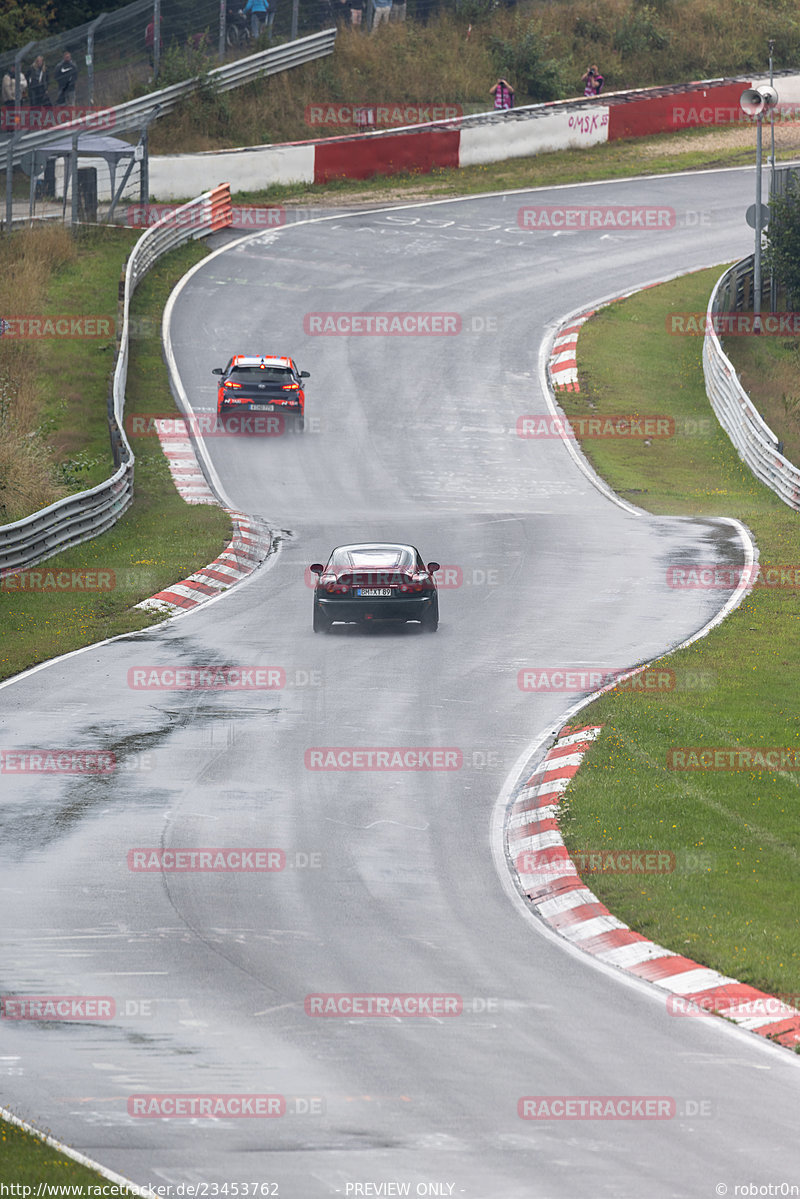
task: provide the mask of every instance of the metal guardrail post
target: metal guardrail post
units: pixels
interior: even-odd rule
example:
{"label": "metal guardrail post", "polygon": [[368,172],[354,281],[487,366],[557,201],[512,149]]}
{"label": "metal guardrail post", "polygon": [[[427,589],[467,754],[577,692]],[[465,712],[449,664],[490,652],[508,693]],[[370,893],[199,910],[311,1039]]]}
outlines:
{"label": "metal guardrail post", "polygon": [[72,138],[72,150],[70,156],[71,212],[71,223],[74,229],[78,222],[78,202],[79,198],[78,189],[78,146],[79,134],[75,133]]}
{"label": "metal guardrail post", "polygon": [[85,59],[87,68],[88,82],[88,104],[94,105],[94,39],[96,30],[108,14],[102,12],[95,20],[90,23],[87,33],[87,49]]}
{"label": "metal guardrail post", "polygon": [[5,227],[6,232],[10,233],[12,225],[13,215],[13,172],[15,140],[18,136],[18,131],[15,131],[9,138],[7,143],[6,166],[6,204]]}
{"label": "metal guardrail post", "polygon": [[154,0],[153,17],[154,31],[153,54],[153,79],[156,83],[159,77],[160,61],[161,39],[161,7],[160,0]]}

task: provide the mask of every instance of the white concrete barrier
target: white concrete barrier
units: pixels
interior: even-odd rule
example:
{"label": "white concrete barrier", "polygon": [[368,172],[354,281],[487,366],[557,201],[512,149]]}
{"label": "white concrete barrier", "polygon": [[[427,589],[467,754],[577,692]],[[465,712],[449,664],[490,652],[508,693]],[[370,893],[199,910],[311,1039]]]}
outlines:
{"label": "white concrete barrier", "polygon": [[593,145],[608,140],[608,107],[594,107],[589,111],[545,111],[531,119],[518,120],[511,116],[502,124],[467,125],[460,131],[459,166],[478,165],[555,150]]}
{"label": "white concrete barrier", "polygon": [[232,150],[205,152],[199,154],[151,156],[149,166],[150,193],[159,200],[176,200],[207,190],[222,178],[230,182],[232,192],[243,192],[263,189],[273,184],[314,183],[315,145],[311,142],[282,144]]}

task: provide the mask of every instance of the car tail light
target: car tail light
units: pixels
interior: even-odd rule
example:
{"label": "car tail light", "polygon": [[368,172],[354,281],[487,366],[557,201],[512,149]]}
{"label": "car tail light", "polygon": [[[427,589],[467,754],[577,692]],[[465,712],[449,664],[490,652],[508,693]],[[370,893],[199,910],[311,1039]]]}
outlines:
{"label": "car tail light", "polygon": [[282,390],[299,390],[299,384],[292,384],[290,385],[282,385]]}
{"label": "car tail light", "polygon": [[223,385],[225,389],[238,389],[242,387],[242,384],[230,381],[226,381]]}
{"label": "car tail light", "polygon": [[350,589],[351,581],[349,576],[344,576],[338,577],[334,574],[326,574],[320,577],[320,585],[330,594],[342,594],[347,593]]}

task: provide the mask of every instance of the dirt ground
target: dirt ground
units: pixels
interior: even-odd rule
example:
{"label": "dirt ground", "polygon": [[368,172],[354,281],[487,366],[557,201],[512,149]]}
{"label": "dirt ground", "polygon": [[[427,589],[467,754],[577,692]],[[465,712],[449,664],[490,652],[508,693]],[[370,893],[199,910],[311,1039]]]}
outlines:
{"label": "dirt ground", "polygon": [[[656,158],[671,155],[682,150],[712,152],[720,150],[755,149],[756,131],[753,124],[748,123],[727,128],[715,128],[702,135],[695,133],[678,133],[641,147],[641,156],[647,158]],[[800,151],[800,123],[799,114],[793,113],[793,120],[775,120],[775,144],[776,152]],[[763,127],[762,145],[765,161],[770,151],[770,125],[766,121]]]}

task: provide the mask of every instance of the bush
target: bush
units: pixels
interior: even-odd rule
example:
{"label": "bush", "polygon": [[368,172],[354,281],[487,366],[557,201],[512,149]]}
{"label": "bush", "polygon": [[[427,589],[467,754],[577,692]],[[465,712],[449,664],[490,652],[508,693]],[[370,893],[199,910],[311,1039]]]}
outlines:
{"label": "bush", "polygon": [[770,203],[770,219],[767,237],[767,249],[764,257],[767,268],[773,270],[779,284],[785,288],[787,293],[787,308],[793,308],[800,300],[800,180],[794,174],[784,196],[775,196]]}
{"label": "bush", "polygon": [[525,93],[531,102],[544,102],[563,98],[567,93],[563,64],[556,59],[547,56],[549,45],[535,23],[531,22],[523,29],[521,20],[516,20],[515,36],[509,39],[493,36],[490,40],[490,50],[499,76],[507,78],[518,93]]}
{"label": "bush", "polygon": [[623,59],[643,56],[651,52],[665,49],[669,46],[671,39],[669,32],[659,28],[655,20],[655,10],[646,3],[625,16],[618,27],[614,37],[614,48],[619,51]]}

